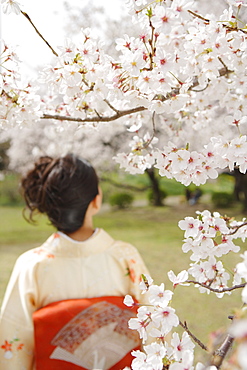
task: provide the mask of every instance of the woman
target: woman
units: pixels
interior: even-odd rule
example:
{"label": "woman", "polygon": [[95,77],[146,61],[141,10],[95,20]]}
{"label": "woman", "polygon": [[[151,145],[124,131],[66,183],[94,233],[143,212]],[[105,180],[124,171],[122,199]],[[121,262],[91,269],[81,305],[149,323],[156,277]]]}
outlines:
{"label": "woman", "polygon": [[[98,184],[98,179],[94,169],[88,162],[73,155],[69,154],[61,158],[41,157],[22,180],[21,185],[29,214],[27,218],[31,222],[36,213],[45,213],[56,230],[40,247],[28,251],[19,257],[13,270],[2,305],[0,325],[0,369],[9,370],[54,369],[61,368],[71,369],[90,368],[113,369],[126,354],[137,345],[136,337],[127,329],[123,329],[121,321],[128,313],[116,297],[123,297],[128,293],[138,301],[142,301],[139,286],[141,274],[148,274],[147,269],[136,249],[130,244],[115,240],[102,229],[95,229],[93,225],[93,216],[100,210],[102,197]],[[66,321],[61,305],[68,304],[73,311],[79,302],[79,307],[75,313],[75,317]],[[39,357],[39,352],[45,350],[48,354],[48,366]],[[115,346],[119,346],[113,354],[106,352]],[[80,306],[81,299],[87,298],[84,308]],[[118,324],[112,319],[118,315]],[[80,327],[80,334],[76,321]],[[68,306],[64,311],[68,312]],[[120,353],[124,347],[124,353]]]}

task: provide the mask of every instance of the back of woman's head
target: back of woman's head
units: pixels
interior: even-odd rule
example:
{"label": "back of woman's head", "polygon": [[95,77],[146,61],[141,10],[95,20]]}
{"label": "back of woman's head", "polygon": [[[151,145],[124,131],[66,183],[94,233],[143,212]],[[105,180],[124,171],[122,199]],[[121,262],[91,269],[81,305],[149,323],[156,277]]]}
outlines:
{"label": "back of woman's head", "polygon": [[83,225],[84,219],[88,206],[98,193],[98,179],[94,169],[87,161],[80,159],[71,153],[65,156],[58,158],[52,158],[48,156],[41,157],[35,164],[33,169],[28,172],[26,176],[22,179],[21,184],[25,201],[30,214],[26,218],[30,221],[34,221],[33,217],[35,213],[45,213],[51,222],[57,229],[66,233],[71,233],[77,230]]}

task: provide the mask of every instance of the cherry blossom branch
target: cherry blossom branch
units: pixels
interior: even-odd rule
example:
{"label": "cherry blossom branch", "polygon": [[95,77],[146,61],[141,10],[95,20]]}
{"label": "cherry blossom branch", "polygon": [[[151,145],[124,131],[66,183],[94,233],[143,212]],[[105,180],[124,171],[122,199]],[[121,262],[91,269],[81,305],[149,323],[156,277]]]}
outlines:
{"label": "cherry blossom branch", "polygon": [[190,10],[188,10],[188,14],[189,13],[195,17],[200,19],[207,23],[210,23],[210,21],[202,16]]}
{"label": "cherry blossom branch", "polygon": [[[237,24],[235,27],[224,24],[223,23],[223,27],[227,28],[227,30],[232,31],[238,31],[238,30],[244,33],[247,33],[246,31],[242,29],[237,27]],[[205,18],[202,16],[190,10],[188,10],[189,13],[195,17],[196,17],[202,20],[208,24],[210,23],[210,20]]]}
{"label": "cherry blossom branch", "polygon": [[186,321],[183,324],[180,320],[179,322],[179,325],[183,328],[194,341],[196,343],[200,346],[203,350],[208,351],[208,348],[193,334],[188,328]]}
{"label": "cherry blossom branch", "polygon": [[49,114],[45,114],[40,118],[45,119],[52,119],[64,121],[73,121],[82,123],[87,122],[108,122],[116,120],[124,116],[142,111],[148,109],[142,106],[138,106],[140,107],[137,107],[121,111],[116,111],[116,114],[115,114],[111,116],[102,116],[98,115],[93,117],[84,118],[84,119],[78,117],[78,118],[67,116],[53,115]]}
{"label": "cherry blossom branch", "polygon": [[151,19],[149,19],[149,24],[151,28],[151,39],[148,40],[149,43],[151,48],[151,52],[149,53],[150,65],[150,70],[154,69],[153,68],[153,57],[155,53],[154,38],[154,31],[155,29],[153,25],[152,24]]}
{"label": "cherry blossom branch", "polygon": [[213,288],[209,285],[206,285],[206,284],[191,280],[187,280],[186,283],[191,283],[197,285],[198,285],[211,291],[216,293],[220,293],[232,291],[238,289],[243,288],[245,287],[247,283],[245,283],[233,286],[234,287],[230,287],[219,289]]}
{"label": "cherry blossom branch", "polygon": [[26,13],[21,10],[21,12],[24,16],[31,24],[35,30],[36,32],[47,45],[51,50],[54,55],[57,56],[59,55],[56,52],[47,41],[38,30],[27,13]]}
{"label": "cherry blossom branch", "polygon": [[[213,356],[211,361],[211,365],[216,367],[218,369],[220,368],[223,362],[223,361],[231,347],[234,340],[232,336],[228,334],[225,339],[221,345],[218,349],[214,351]],[[183,323],[179,320],[179,325],[185,330],[195,343],[196,343],[204,350],[208,352],[209,352],[209,349],[189,330],[186,321]]]}
{"label": "cherry blossom branch", "polygon": [[247,222],[245,222],[242,224],[234,227],[234,231],[230,232],[232,233],[226,234],[225,235],[225,236],[232,235],[233,235],[242,227],[247,225]]}
{"label": "cherry blossom branch", "polygon": [[223,362],[223,361],[231,347],[234,340],[234,338],[229,334],[228,334],[225,339],[221,346],[214,352],[213,357],[211,364],[212,366],[216,366],[216,367],[218,370],[221,366]]}
{"label": "cherry blossom branch", "polygon": [[[172,92],[167,93],[166,96],[161,95],[157,95],[155,98],[158,100],[164,101],[168,100],[177,95],[179,95],[180,91],[180,88],[174,88],[170,91]],[[220,78],[225,76],[228,77],[230,73],[233,73],[233,71],[228,69],[228,68],[225,64],[224,65],[222,60],[220,60],[224,67],[218,70]],[[188,91],[192,91],[199,92],[205,90],[209,85],[210,80],[209,79],[205,89],[200,90],[196,91],[197,90],[192,90],[196,87],[200,85],[197,77],[195,76],[192,84],[188,89]],[[182,84],[181,82],[181,86],[182,88]]]}
{"label": "cherry blossom branch", "polygon": [[[110,122],[127,115],[136,113],[142,111],[147,110],[147,108],[142,106],[137,107],[121,111],[115,109],[106,99],[104,100],[108,105],[115,113],[114,115],[110,116],[102,116],[98,115],[93,117],[83,118],[85,119],[68,116],[64,116],[47,114],[43,114],[42,119],[53,119],[63,121],[71,121],[83,123],[86,122]],[[167,93],[166,96],[158,94],[154,98],[154,100],[166,101],[179,94],[180,92],[180,88],[174,88],[171,92]],[[220,77],[227,76],[231,73],[234,73],[225,66],[219,70]],[[196,76],[193,83],[188,90],[191,90],[200,85]]]}

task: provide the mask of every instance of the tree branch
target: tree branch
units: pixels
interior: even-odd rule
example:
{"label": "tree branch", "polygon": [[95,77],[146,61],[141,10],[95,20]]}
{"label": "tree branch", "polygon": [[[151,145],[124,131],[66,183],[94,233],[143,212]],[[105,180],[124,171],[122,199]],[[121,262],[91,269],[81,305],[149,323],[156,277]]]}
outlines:
{"label": "tree branch", "polygon": [[228,234],[224,234],[226,235],[224,236],[233,235],[242,227],[247,225],[247,222],[244,222],[244,223],[238,226],[233,227],[234,229],[235,230],[230,233]]}
{"label": "tree branch", "polygon": [[193,334],[188,328],[186,321],[183,324],[180,320],[179,322],[179,325],[183,328],[194,341],[196,343],[200,346],[203,350],[208,351],[208,348]]}
{"label": "tree branch", "polygon": [[[234,24],[234,27],[223,23],[223,27],[227,29],[229,31],[240,31],[246,34],[247,32],[243,29],[237,27],[237,24]],[[210,20],[205,18],[202,16],[190,10],[188,10],[188,14],[189,13],[195,17],[200,19],[206,23],[209,24],[210,22]]]}
{"label": "tree branch", "polygon": [[[82,119],[83,118],[79,118],[68,116],[64,116],[48,114],[43,114],[42,119],[53,119],[63,121],[70,121],[83,123],[90,122],[110,122],[127,115],[143,111],[148,109],[142,106],[120,111],[116,109],[105,99],[106,104],[116,113],[110,116],[95,116]],[[172,98],[180,93],[180,88],[174,88],[169,92],[165,96],[160,94],[154,96],[154,100],[159,100],[163,102]],[[234,71],[229,70],[225,65],[223,68],[219,69],[219,73],[220,77],[227,76]],[[196,76],[193,83],[188,90],[191,91],[196,87],[200,85]],[[154,116],[153,121],[154,123]]]}
{"label": "tree branch", "polygon": [[188,14],[189,13],[195,17],[200,19],[207,23],[210,23],[209,19],[207,19],[200,15],[190,10],[188,10]]}
{"label": "tree branch", "polygon": [[[172,89],[171,92],[168,93],[164,96],[159,94],[154,97],[154,100],[161,100],[162,102],[170,99],[177,95],[179,95],[180,91],[180,88],[177,87]],[[193,91],[197,92],[204,91],[209,85],[210,80],[208,80],[206,87],[201,90],[195,91],[197,90],[192,90],[196,87],[199,86],[199,82],[197,77],[195,76],[192,84],[188,89],[188,91]],[[230,73],[233,73],[233,71],[228,69],[226,65],[223,66],[225,67],[223,67],[218,70],[220,78],[225,76],[228,77]],[[183,83],[181,81],[181,87]],[[222,63],[223,63],[221,59],[220,61]]]}
{"label": "tree branch", "polygon": [[69,116],[63,116],[57,115],[45,114],[40,118],[45,119],[52,119],[64,121],[73,121],[82,123],[89,122],[108,122],[116,120],[124,116],[142,111],[146,110],[147,108],[140,106],[141,107],[132,108],[125,110],[121,111],[117,111],[114,115],[110,116],[98,116],[90,117],[82,119],[83,118],[77,118]]}
{"label": "tree branch", "polygon": [[55,51],[47,41],[38,30],[34,24],[33,23],[31,19],[28,14],[22,11],[21,12],[24,16],[31,24],[32,25],[36,32],[47,45],[51,50],[54,55],[58,57],[58,55]]}
{"label": "tree branch", "polygon": [[224,341],[219,348],[214,352],[213,357],[211,363],[211,365],[215,365],[218,370],[220,368],[223,362],[223,361],[231,347],[234,340],[234,338],[230,335],[228,334],[225,339]]}
{"label": "tree branch", "polygon": [[[191,283],[197,285],[198,285],[211,291],[216,293],[220,293],[232,291],[238,289],[243,288],[245,287],[247,283],[240,284],[229,288],[225,288],[219,289],[213,288],[209,285],[204,284],[206,283],[202,283],[195,281],[191,280],[187,280],[186,283]],[[212,285],[212,282],[211,283]]]}
{"label": "tree branch", "polygon": [[111,179],[105,177],[101,177],[100,180],[101,181],[107,182],[119,188],[127,189],[129,190],[138,191],[142,192],[147,190],[151,187],[150,186],[140,187],[136,186],[128,185],[121,183],[121,184]]}

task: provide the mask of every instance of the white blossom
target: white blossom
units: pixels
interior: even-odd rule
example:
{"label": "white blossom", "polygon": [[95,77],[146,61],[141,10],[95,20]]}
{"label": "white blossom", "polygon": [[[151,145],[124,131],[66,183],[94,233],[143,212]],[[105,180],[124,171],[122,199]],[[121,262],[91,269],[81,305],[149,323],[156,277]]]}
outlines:
{"label": "white blossom", "polygon": [[21,12],[20,5],[17,1],[13,0],[1,0],[3,12],[6,14],[15,13],[13,14],[19,15]]}

